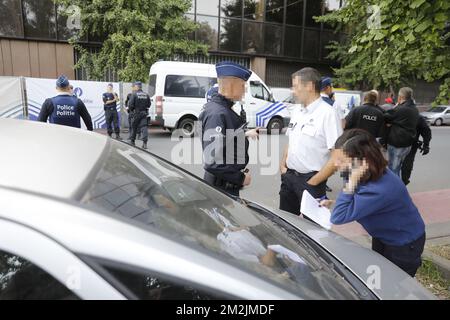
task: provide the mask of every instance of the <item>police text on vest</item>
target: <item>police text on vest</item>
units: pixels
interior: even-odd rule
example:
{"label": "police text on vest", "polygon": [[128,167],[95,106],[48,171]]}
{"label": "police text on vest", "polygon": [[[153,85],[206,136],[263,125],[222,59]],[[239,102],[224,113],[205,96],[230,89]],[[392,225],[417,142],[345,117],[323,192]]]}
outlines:
{"label": "police text on vest", "polygon": [[75,116],[75,106],[63,105],[57,105],[56,115],[59,116]]}

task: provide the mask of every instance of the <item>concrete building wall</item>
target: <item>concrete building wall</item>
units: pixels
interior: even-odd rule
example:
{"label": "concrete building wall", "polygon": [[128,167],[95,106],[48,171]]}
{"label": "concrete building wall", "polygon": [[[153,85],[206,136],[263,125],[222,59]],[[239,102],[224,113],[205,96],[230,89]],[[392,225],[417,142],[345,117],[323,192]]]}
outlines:
{"label": "concrete building wall", "polygon": [[266,79],[266,58],[262,57],[253,57],[251,60],[251,66],[250,66],[253,72],[255,72],[264,82]]}
{"label": "concrete building wall", "polygon": [[0,39],[0,76],[20,76],[46,78],[54,78],[63,73],[71,79],[75,79],[75,74],[73,69],[74,63],[74,54],[72,45],[63,43],[21,40]]}

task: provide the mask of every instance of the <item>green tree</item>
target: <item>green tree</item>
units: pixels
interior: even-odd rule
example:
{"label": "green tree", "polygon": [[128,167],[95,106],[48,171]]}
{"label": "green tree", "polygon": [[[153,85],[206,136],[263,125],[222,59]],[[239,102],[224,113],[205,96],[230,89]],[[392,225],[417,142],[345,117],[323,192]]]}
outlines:
{"label": "green tree", "polygon": [[437,103],[447,102],[450,96],[450,47],[448,43],[449,35],[446,31],[446,24],[450,19],[450,2],[446,0],[375,0],[364,1],[358,0],[347,0],[344,8],[315,19],[334,25],[338,31],[343,31],[347,34],[346,41],[339,43],[334,42],[330,47],[332,51],[329,57],[340,62],[340,67],[335,70],[338,82],[342,85],[358,86],[362,89],[376,88],[393,90],[401,85],[410,83],[417,79],[422,79],[429,82],[441,80],[440,95],[436,98]]}
{"label": "green tree", "polygon": [[[88,75],[91,80],[97,80],[102,79],[105,72],[109,67],[115,71],[121,81],[129,81],[138,80],[147,81],[149,68],[157,60],[179,54],[207,54],[207,46],[187,39],[197,28],[196,24],[184,16],[191,6],[191,0],[107,0],[54,0],[58,3],[68,7],[74,5],[78,6],[81,10],[81,31],[69,41],[81,52],[81,58],[74,68],[85,67],[88,71]],[[86,35],[91,39],[97,39],[102,41],[102,46],[99,52],[91,53],[80,43],[79,39],[85,39]]]}

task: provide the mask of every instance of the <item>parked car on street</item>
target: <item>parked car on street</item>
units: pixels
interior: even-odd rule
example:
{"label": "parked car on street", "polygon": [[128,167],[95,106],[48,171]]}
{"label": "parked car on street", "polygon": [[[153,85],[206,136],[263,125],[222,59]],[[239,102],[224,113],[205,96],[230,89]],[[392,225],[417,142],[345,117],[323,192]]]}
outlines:
{"label": "parked car on street", "polygon": [[311,299],[431,299],[435,298],[415,280],[380,255],[300,218],[278,210],[268,208],[244,199],[232,198],[189,173],[150,153],[99,134],[68,127],[22,120],[0,119],[0,144],[2,148],[0,165],[0,299]]}
{"label": "parked car on street", "polygon": [[438,106],[429,108],[426,112],[422,112],[421,114],[429,124],[437,126],[440,126],[444,124],[450,124],[450,106],[444,105],[440,105]]}

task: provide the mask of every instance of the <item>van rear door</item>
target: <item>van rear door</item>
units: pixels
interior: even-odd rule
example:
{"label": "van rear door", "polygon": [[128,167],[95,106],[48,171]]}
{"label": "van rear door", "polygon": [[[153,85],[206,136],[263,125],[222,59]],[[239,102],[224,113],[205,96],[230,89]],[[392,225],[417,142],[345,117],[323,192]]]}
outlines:
{"label": "van rear door", "polygon": [[149,112],[149,116],[151,119],[151,125],[160,126],[164,126],[163,111],[163,96],[157,96],[156,93],[157,78],[157,74],[150,74],[149,81],[149,86],[148,93],[151,99],[151,106]]}

